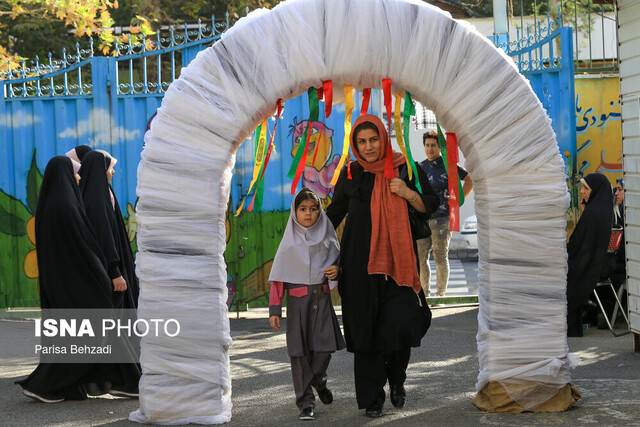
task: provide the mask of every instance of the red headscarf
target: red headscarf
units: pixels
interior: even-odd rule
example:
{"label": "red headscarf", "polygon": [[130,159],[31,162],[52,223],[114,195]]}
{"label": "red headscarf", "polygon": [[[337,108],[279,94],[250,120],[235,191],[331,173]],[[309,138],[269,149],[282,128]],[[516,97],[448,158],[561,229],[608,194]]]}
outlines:
{"label": "red headscarf", "polygon": [[[352,152],[360,165],[367,171],[375,174],[375,180],[371,198],[371,216],[372,230],[368,269],[368,274],[384,274],[392,277],[397,284],[403,286],[412,286],[415,292],[419,292],[421,288],[414,251],[406,200],[390,192],[390,180],[384,177],[386,156],[390,152],[393,160],[394,176],[399,177],[398,167],[406,162],[402,154],[391,150],[387,132],[382,122],[377,116],[366,114],[359,117],[354,124],[350,137],[350,141]],[[362,158],[358,150],[354,132],[358,125],[364,122],[369,122],[377,127],[381,145],[381,156],[376,162],[368,162]]]}

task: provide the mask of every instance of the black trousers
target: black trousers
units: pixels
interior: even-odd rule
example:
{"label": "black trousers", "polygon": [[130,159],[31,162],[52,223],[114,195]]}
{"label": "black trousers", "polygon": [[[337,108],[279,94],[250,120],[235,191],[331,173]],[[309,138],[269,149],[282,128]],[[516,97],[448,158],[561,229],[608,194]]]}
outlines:
{"label": "black trousers", "polygon": [[385,401],[384,387],[388,379],[390,385],[403,385],[406,379],[406,370],[410,359],[411,347],[408,346],[400,350],[386,353],[378,352],[370,353],[358,352],[354,353],[354,370],[356,397],[359,409],[364,409],[369,407],[375,403],[377,399],[381,399],[381,403]]}

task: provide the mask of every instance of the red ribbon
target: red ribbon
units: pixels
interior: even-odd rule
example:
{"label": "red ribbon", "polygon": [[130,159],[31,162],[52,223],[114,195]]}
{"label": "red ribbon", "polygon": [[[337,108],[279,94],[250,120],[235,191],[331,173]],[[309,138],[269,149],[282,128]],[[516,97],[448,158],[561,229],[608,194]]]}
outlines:
{"label": "red ribbon", "polygon": [[371,93],[371,89],[370,88],[366,88],[364,89],[363,90],[363,99],[361,109],[361,115],[363,115],[367,114],[370,98]]}
{"label": "red ribbon", "polygon": [[387,113],[388,131],[386,144],[387,144],[386,152],[385,165],[385,178],[391,179],[394,178],[393,169],[393,159],[390,136],[391,130],[392,105],[391,86],[391,78],[386,78],[382,80],[384,99],[384,104],[386,108]]}
{"label": "red ribbon", "polygon": [[328,80],[323,82],[323,88],[325,107],[325,118],[329,118],[332,110],[332,102],[333,94],[332,81]]}
{"label": "red ribbon", "polygon": [[459,183],[458,170],[457,164],[459,160],[458,155],[458,151],[457,138],[455,133],[446,132],[447,148],[448,183],[449,199],[450,231],[460,231],[459,211],[460,205]]}

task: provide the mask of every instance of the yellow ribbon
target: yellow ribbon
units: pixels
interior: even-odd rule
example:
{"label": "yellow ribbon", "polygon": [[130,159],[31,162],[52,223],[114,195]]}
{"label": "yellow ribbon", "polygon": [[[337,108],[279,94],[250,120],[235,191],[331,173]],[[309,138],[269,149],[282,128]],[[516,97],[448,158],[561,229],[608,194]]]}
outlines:
{"label": "yellow ribbon", "polygon": [[344,133],[343,152],[339,163],[334,172],[334,175],[331,181],[330,185],[335,186],[345,162],[348,160],[349,154],[350,140],[349,142],[352,124],[352,111],[354,107],[354,99],[351,85],[344,85],[345,102],[345,112]]}
{"label": "yellow ribbon", "polygon": [[265,156],[266,137],[267,131],[267,119],[266,117],[260,126],[260,133],[258,138],[258,142],[256,148],[255,160],[252,179],[250,186],[248,190],[239,207],[236,212],[236,216],[238,216],[242,210],[246,199],[251,192],[254,185],[258,179],[260,175],[260,173]]}
{"label": "yellow ribbon", "polygon": [[408,175],[409,179],[412,179],[413,169],[412,171],[410,160],[404,142],[402,130],[401,115],[401,105],[403,96],[400,92],[396,92],[395,95],[394,123],[396,134],[396,140],[406,160]]}

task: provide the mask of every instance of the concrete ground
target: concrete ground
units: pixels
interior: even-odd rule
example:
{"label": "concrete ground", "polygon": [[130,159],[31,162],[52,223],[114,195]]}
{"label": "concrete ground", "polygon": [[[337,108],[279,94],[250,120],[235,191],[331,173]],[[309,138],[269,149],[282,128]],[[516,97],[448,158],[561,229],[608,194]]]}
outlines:
{"label": "concrete ground", "polygon": [[[501,414],[481,412],[472,405],[478,368],[476,342],[477,306],[435,308],[433,323],[420,348],[413,351],[406,384],[408,402],[403,410],[395,410],[387,400],[382,418],[373,420],[365,417],[363,411],[356,408],[352,370],[353,356],[345,351],[335,353],[329,369],[329,386],[333,391],[335,400],[331,406],[325,406],[318,402],[315,425],[439,425],[456,426],[485,425],[507,426],[518,425],[565,425],[569,426],[598,425],[640,425],[640,353],[633,353],[632,335],[615,338],[608,330],[588,329],[584,338],[569,338],[569,349],[583,359],[581,364],[572,373],[572,382],[583,395],[577,407],[565,412],[548,414]],[[252,425],[279,426],[305,423],[297,419],[283,329],[279,333],[270,329],[265,309],[242,312],[240,320],[231,312],[231,329],[234,342],[231,352],[233,387],[233,418],[229,425],[246,426]],[[0,426],[54,425],[59,426],[131,426],[136,424],[127,420],[128,413],[138,408],[138,401],[107,396],[81,401],[70,401],[49,405],[32,401],[23,396],[14,381],[27,375],[36,367],[37,359],[23,356],[34,352],[33,321],[17,319],[2,319],[0,323],[0,361]]]}

